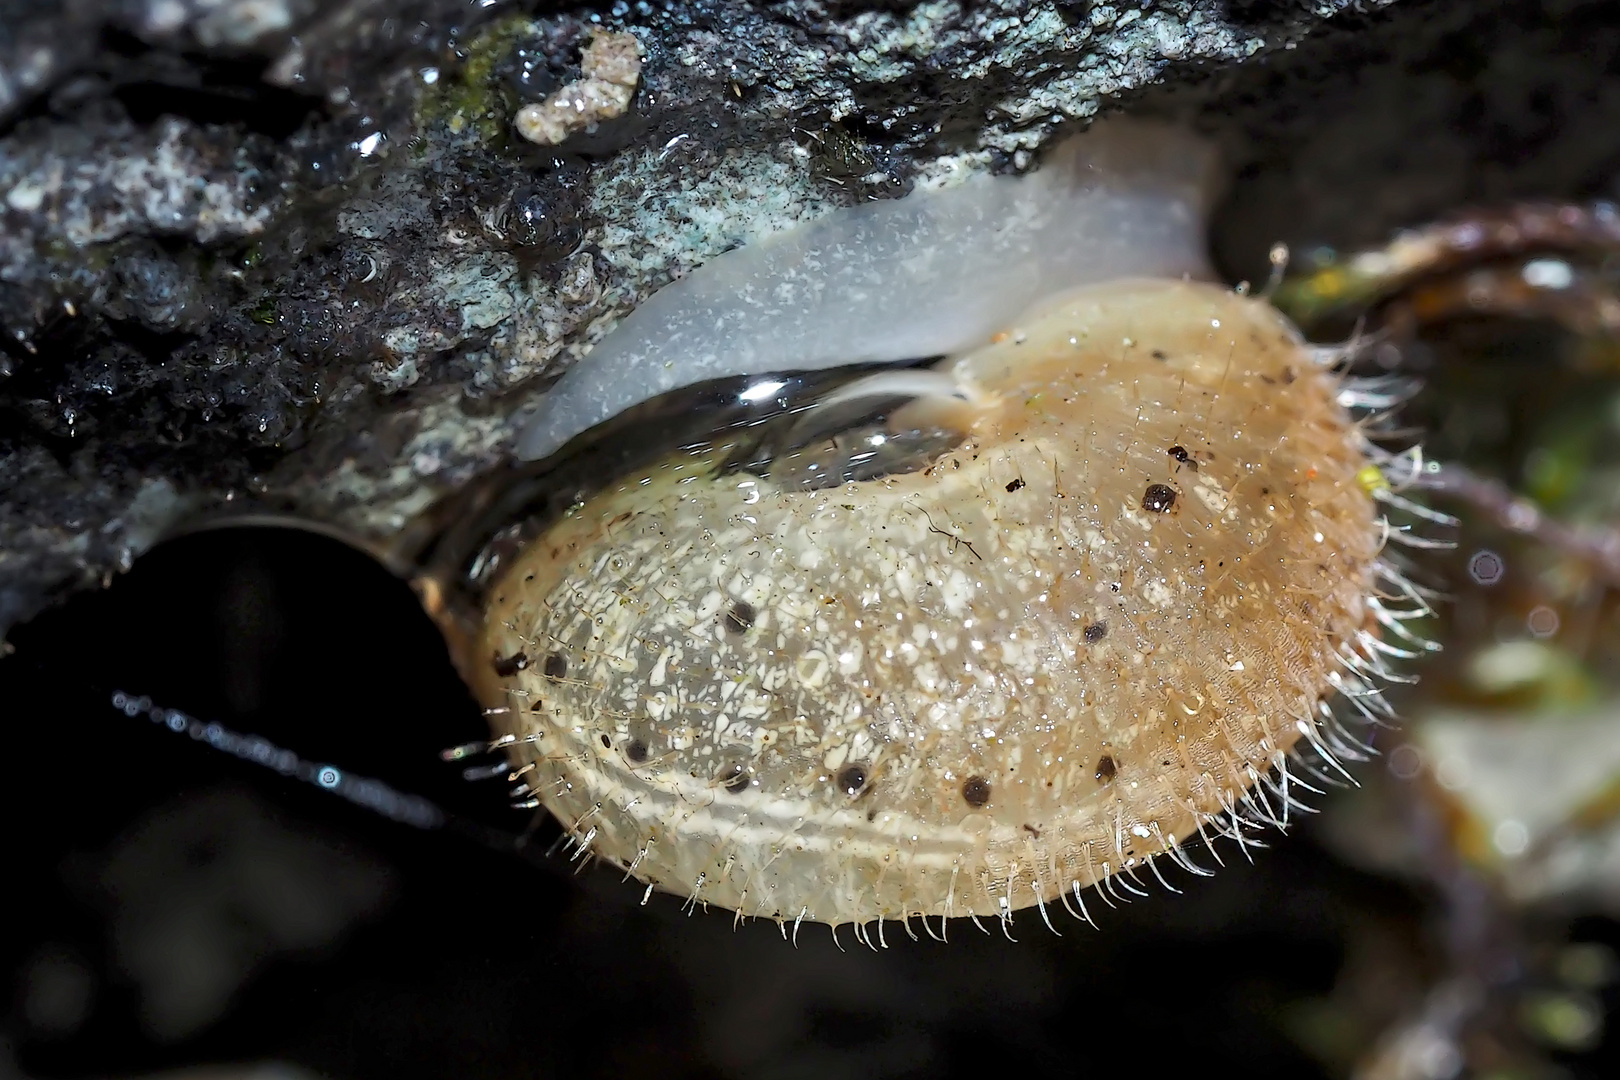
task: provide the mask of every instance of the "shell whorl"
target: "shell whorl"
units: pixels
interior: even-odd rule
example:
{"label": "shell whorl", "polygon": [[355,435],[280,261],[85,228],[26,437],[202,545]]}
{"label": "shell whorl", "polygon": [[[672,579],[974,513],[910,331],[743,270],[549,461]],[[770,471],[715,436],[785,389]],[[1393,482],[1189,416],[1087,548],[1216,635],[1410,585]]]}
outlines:
{"label": "shell whorl", "polygon": [[656,887],[751,915],[839,923],[925,915],[1003,915],[1138,868],[1220,817],[1313,726],[1349,646],[1370,622],[1382,536],[1358,429],[1338,402],[1339,378],[1316,362],[1284,319],[1265,304],[1197,283],[1134,280],[1084,288],[1040,305],[988,345],[940,365],[972,393],[976,410],[964,440],[921,471],[816,488],[715,467],[724,447],[680,451],[609,485],[527,545],[488,593],[480,694],[498,707],[527,787],[590,850]]}

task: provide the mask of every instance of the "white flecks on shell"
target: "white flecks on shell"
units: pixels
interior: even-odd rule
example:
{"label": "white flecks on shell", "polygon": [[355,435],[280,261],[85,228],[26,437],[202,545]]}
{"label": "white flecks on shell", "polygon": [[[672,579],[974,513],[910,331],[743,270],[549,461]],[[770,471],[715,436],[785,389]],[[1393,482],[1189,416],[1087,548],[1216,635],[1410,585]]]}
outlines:
{"label": "white flecks on shell", "polygon": [[[1264,303],[1188,282],[1126,281],[1080,289],[1038,305],[989,343],[939,365],[978,393],[967,439],[922,471],[816,489],[716,467],[727,446],[679,452],[613,482],[527,545],[490,590],[476,682],[531,776],[528,786],[586,848],[656,887],[751,915],[833,923],[927,915],[998,915],[1105,887],[1213,826],[1245,839],[1230,818],[1300,739],[1318,746],[1322,703],[1338,687],[1366,690],[1381,662],[1363,648],[1382,567],[1379,512],[1360,475],[1366,464],[1362,435],[1339,401],[1340,380],[1317,364],[1284,319]],[[1196,486],[1220,497],[1185,497]]]}
{"label": "white flecks on shell", "polygon": [[1189,132],[1140,121],[1102,121],[1056,150],[1039,170],[1026,175],[972,176],[953,187],[916,191],[902,199],[862,204],[725,253],[655,294],[630,314],[549,392],[518,438],[517,455],[524,460],[544,459],[576,435],[640,402],[681,386],[737,374],[829,368],[867,361],[896,361],[958,352],[985,341],[1008,318],[1038,299],[1084,284],[1133,276],[1205,276],[1202,219],[1213,151]]}

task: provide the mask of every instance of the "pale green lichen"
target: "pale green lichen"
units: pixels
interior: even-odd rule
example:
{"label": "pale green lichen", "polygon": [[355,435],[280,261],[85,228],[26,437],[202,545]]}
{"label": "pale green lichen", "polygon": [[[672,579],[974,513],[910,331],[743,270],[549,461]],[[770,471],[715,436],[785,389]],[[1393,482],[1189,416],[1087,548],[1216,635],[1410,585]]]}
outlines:
{"label": "pale green lichen", "polygon": [[814,178],[807,153],[789,145],[763,150],[734,150],[702,170],[673,164],[659,151],[626,152],[604,164],[593,187],[588,208],[600,223],[598,242],[603,258],[633,279],[677,277],[727,249],[790,228],[835,206]]}
{"label": "pale green lichen", "polygon": [[[271,207],[255,195],[257,174],[211,159],[192,126],[174,117],[163,117],[145,131],[130,132],[122,153],[69,167],[43,146],[24,153],[0,153],[0,193],[10,211],[38,215],[50,225],[37,239],[47,257],[76,258],[79,250],[107,244],[131,234],[186,234],[202,244],[259,235],[271,217]],[[23,258],[27,239],[22,229],[0,230],[0,259]]]}

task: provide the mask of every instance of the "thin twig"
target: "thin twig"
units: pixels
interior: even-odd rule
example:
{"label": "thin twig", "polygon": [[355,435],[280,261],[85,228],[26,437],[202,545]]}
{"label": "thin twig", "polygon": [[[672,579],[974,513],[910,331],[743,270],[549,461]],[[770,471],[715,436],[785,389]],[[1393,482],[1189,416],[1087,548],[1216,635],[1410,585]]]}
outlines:
{"label": "thin twig", "polygon": [[1620,587],[1620,527],[1576,525],[1551,517],[1532,500],[1517,493],[1500,481],[1478,475],[1464,466],[1452,463],[1431,463],[1418,481],[1418,486],[1440,495],[1458,499],[1492,516],[1498,524],[1512,532],[1530,537],[1556,551],[1589,565],[1612,587]]}

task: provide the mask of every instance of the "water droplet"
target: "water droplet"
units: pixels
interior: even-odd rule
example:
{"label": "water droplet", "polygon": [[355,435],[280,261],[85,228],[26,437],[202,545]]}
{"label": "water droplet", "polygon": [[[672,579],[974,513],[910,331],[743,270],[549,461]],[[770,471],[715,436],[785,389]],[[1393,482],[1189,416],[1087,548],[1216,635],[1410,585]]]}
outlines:
{"label": "water droplet", "polygon": [[1505,819],[1497,825],[1492,835],[1492,842],[1499,853],[1506,857],[1513,858],[1523,855],[1528,849],[1530,840],[1528,830],[1522,822],[1514,819]]}
{"label": "water droplet", "polygon": [[1496,552],[1486,549],[1480,549],[1470,557],[1468,565],[1469,574],[1477,584],[1488,587],[1496,585],[1505,574],[1505,562]]}

